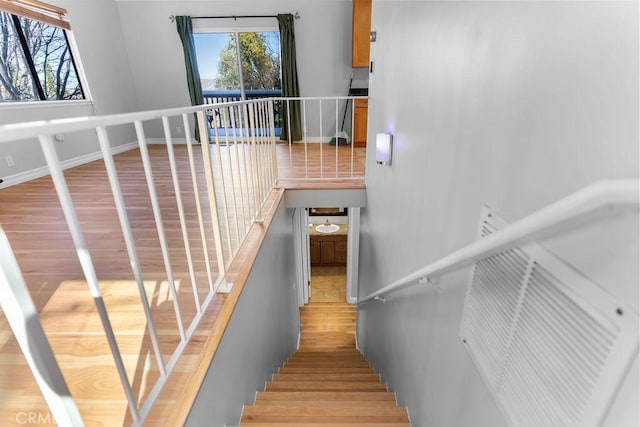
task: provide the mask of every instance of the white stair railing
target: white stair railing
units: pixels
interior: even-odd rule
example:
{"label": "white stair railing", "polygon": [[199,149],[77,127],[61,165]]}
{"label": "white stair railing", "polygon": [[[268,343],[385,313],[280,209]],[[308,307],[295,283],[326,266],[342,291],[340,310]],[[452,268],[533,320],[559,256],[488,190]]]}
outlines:
{"label": "white stair railing", "polygon": [[292,176],[284,175],[280,179],[294,178],[299,181],[306,181],[315,180],[326,181],[338,179],[344,181],[361,180],[365,177],[364,156],[360,156],[356,151],[354,138],[355,128],[355,114],[354,101],[360,99],[369,99],[365,96],[340,96],[336,97],[286,97],[274,98],[285,105],[286,116],[282,118],[282,122],[291,128],[292,120],[290,112],[293,103],[298,103],[301,111],[301,122],[302,132],[301,139],[296,141],[292,139],[291,133],[286,134],[287,153],[283,156],[282,161],[289,164]]}
{"label": "white stair railing", "polygon": [[[34,138],[38,139],[56,190],[88,288],[100,318],[123,387],[134,426],[143,423],[196,330],[216,292],[230,289],[225,279],[226,271],[238,251],[252,224],[261,220],[260,211],[278,180],[273,103],[271,99],[229,103],[99,117],[90,117],[0,126],[0,144],[11,141]],[[55,146],[55,135],[71,133],[92,130],[96,132],[129,261],[144,312],[159,376],[140,405],[133,389],[104,300],[94,262],[84,236],[86,231],[79,220]],[[134,127],[152,212],[161,249],[163,262],[179,333],[179,342],[165,363],[144,281],[145,274],[140,259],[140,253],[127,212],[127,203],[114,159],[108,128],[125,125]],[[43,329],[8,240],[0,228],[0,300],[4,312],[58,425],[82,425],[81,413],[72,398],[53,353],[46,340]],[[155,175],[159,173],[150,156],[146,128],[162,126],[162,143],[166,144],[172,188],[178,213],[179,230],[185,250],[196,313],[189,324],[184,323],[182,312],[185,303],[180,299],[167,236],[167,226],[162,217],[168,214],[161,206]],[[172,120],[180,120],[185,131],[188,162],[190,180],[188,192],[179,176],[180,168],[176,160],[174,142],[170,124]],[[185,210],[185,197],[194,197],[200,238],[197,244],[204,253],[204,266],[195,267]],[[196,113],[204,175],[199,172],[191,129],[191,117]],[[208,129],[206,114],[221,116],[224,129]],[[209,292],[202,298],[197,281],[206,271]],[[213,246],[206,236],[213,233]]]}
{"label": "white stair railing", "polygon": [[[357,155],[353,142],[354,120],[353,101],[361,97],[312,97],[308,98],[271,98],[95,117],[83,117],[0,126],[0,144],[21,140],[38,140],[73,240],[73,246],[111,351],[134,425],[143,424],[217,292],[230,290],[231,284],[225,282],[226,272],[253,224],[262,222],[261,209],[280,179],[311,180],[363,180],[365,156]],[[79,219],[56,147],[56,135],[78,134],[84,131],[95,132],[106,172],[132,276],[146,322],[152,357],[159,374],[145,397],[137,396],[127,373],[129,369],[121,353],[113,326],[106,307],[98,273],[85,237],[87,231]],[[51,409],[51,414],[60,425],[81,425],[82,405],[78,408],[71,397],[53,353],[44,339],[38,346],[29,345],[45,336],[33,303],[29,306],[28,290],[8,241],[0,232],[0,299],[4,312]],[[178,332],[178,342],[170,355],[163,354],[158,328],[154,321],[154,307],[147,294],[142,246],[137,240],[128,211],[129,199],[123,187],[126,183],[115,162],[111,129],[130,129],[140,154],[144,180],[149,197],[146,208],[152,214],[162,259],[163,272],[152,272],[165,277]],[[191,283],[190,290],[180,289],[172,258],[166,218],[177,211],[177,227],[171,230],[171,236],[180,235],[187,267],[184,278]],[[295,101],[301,106],[302,141],[293,141],[290,136],[280,144],[276,143],[283,125],[291,126],[290,108]],[[159,168],[150,152],[150,144],[165,144],[169,165]],[[193,307],[179,296],[186,292],[192,293],[195,315],[187,323],[182,316]],[[188,162],[179,162],[176,156],[177,144],[186,144]],[[158,199],[174,197],[174,210],[167,212]],[[287,116],[277,118],[274,113],[276,103],[287,106]],[[170,187],[157,185],[157,177],[170,175]],[[189,218],[197,218],[197,231],[189,233]],[[342,134],[342,122],[352,111],[345,125],[346,139],[337,141]],[[203,253],[204,264],[195,262],[193,251]],[[181,127],[184,133],[180,141],[172,130]],[[279,167],[279,162],[289,170],[285,175]],[[199,142],[192,137],[196,128],[199,135]],[[187,212],[187,206],[195,206],[194,211]],[[200,141],[200,151],[193,150]],[[206,286],[199,286],[205,276]],[[335,147],[327,144],[333,138]],[[20,306],[17,310],[11,309],[16,303]]]}

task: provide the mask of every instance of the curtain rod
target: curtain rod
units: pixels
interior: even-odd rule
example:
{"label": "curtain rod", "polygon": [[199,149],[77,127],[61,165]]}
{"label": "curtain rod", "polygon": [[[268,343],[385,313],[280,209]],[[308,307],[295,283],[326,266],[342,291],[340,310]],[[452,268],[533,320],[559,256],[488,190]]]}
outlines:
{"label": "curtain rod", "polygon": [[[277,15],[231,15],[227,16],[192,16],[191,19],[232,19],[236,20],[239,18],[277,18]],[[294,16],[293,14],[294,19],[300,19],[300,15],[299,12],[295,12]],[[176,17],[175,15],[170,15],[169,20],[173,23]]]}

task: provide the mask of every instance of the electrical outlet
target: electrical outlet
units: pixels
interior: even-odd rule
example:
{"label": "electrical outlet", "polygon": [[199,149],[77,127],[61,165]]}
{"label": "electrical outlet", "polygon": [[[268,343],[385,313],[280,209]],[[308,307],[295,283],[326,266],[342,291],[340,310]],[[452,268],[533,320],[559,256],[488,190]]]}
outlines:
{"label": "electrical outlet", "polygon": [[64,141],[65,137],[64,134],[56,134],[55,136],[55,140],[59,142]]}
{"label": "electrical outlet", "polygon": [[15,166],[14,160],[13,159],[11,155],[7,155],[5,158],[6,162],[8,167],[11,167]]}

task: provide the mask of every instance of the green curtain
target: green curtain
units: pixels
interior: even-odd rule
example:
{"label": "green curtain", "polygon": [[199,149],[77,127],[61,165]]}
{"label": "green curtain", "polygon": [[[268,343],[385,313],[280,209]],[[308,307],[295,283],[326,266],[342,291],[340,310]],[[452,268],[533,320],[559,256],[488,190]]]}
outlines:
{"label": "green curtain", "polygon": [[[197,62],[195,43],[193,37],[192,21],[190,16],[176,16],[177,33],[178,32],[182,43],[186,68],[186,73],[189,93],[192,105],[202,105],[204,102],[202,93],[202,89]],[[195,139],[199,141],[199,131],[196,119],[195,132]]]}
{"label": "green curtain", "polygon": [[[282,86],[282,92],[284,97],[300,97],[296,60],[296,54],[294,30],[294,18],[292,14],[278,14],[277,17],[279,25],[281,48]],[[290,133],[292,142],[302,140],[301,110],[299,101],[283,101],[283,125],[280,140],[288,140]],[[287,104],[289,104],[290,110],[290,130],[287,116]]]}

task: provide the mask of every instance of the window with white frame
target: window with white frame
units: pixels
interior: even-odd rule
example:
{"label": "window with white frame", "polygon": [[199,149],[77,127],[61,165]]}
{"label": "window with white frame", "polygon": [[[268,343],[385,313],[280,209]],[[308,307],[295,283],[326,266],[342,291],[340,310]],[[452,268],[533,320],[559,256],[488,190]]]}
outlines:
{"label": "window with white frame", "polygon": [[73,56],[68,32],[70,28],[64,9],[31,0],[0,0],[0,102],[48,101],[55,100],[85,100],[85,93],[78,74],[78,69]]}

